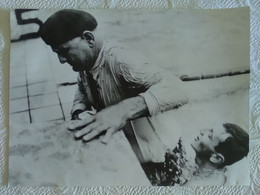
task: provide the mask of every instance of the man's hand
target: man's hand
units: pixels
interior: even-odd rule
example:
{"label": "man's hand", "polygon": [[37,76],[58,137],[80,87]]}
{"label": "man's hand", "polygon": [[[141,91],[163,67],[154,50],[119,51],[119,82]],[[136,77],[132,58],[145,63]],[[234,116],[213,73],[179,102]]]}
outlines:
{"label": "man's hand", "polygon": [[75,120],[70,122],[68,129],[72,131],[79,130],[74,134],[77,139],[81,138],[85,141],[89,141],[91,140],[100,134],[105,131],[105,136],[101,142],[106,144],[114,133],[124,127],[128,120],[148,115],[148,110],[144,100],[141,96],[137,96],[137,97],[126,99],[119,103],[115,105],[106,108],[93,115],[90,115],[85,118],[81,120]]}
{"label": "man's hand", "polygon": [[127,120],[127,119],[124,113],[124,110],[121,110],[120,107],[115,105],[104,109],[94,115],[90,115],[86,118],[81,120],[71,121],[70,125],[69,125],[68,129],[73,131],[74,130],[80,129],[74,134],[76,139],[82,138],[84,142],[85,141],[89,141],[93,139],[95,137],[105,131],[106,131],[106,133],[102,141],[102,143],[107,143],[108,141],[115,132],[120,129],[126,124]]}
{"label": "man's hand", "polygon": [[79,119],[78,115],[83,112],[85,111],[83,110],[78,110],[74,111],[71,117],[71,120],[79,120]]}

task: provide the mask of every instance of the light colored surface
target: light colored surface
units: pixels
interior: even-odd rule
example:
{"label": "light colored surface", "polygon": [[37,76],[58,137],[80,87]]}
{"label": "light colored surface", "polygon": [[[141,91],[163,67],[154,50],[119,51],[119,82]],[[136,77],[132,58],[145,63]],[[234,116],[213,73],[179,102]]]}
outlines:
{"label": "light colored surface", "polygon": [[[259,24],[259,18],[260,14],[257,10],[260,10],[260,2],[257,0],[248,1],[238,0],[210,1],[202,0],[194,1],[196,0],[178,1],[173,2],[171,1],[117,1],[87,1],[88,3],[84,1],[34,1],[30,0],[24,1],[10,1],[6,0],[1,2],[1,6],[6,8],[17,7],[24,7],[28,8],[32,7],[51,8],[63,8],[67,7],[82,8],[100,8],[104,7],[135,8],[191,8],[189,7],[198,8],[222,8],[246,6],[251,6],[251,68],[252,72],[251,81],[250,108],[250,136],[251,140],[250,145],[250,155],[251,161],[250,165],[251,177],[251,187],[245,187],[241,186],[233,187],[224,187],[220,188],[214,187],[194,188],[157,188],[153,187],[149,188],[136,187],[131,188],[127,187],[113,187],[107,188],[103,187],[95,188],[20,188],[22,187],[11,188],[1,187],[1,193],[7,193],[11,194],[20,192],[24,194],[40,192],[54,194],[59,192],[67,194],[90,193],[102,193],[106,192],[107,194],[124,193],[131,193],[135,194],[142,193],[174,193],[192,194],[196,193],[207,194],[214,194],[223,192],[227,194],[249,194],[250,192],[254,194],[259,194],[259,167],[257,166],[259,163],[259,100],[259,64],[260,60],[259,49],[259,31],[260,33]],[[1,145],[4,146],[6,135],[5,129],[1,124]],[[3,169],[6,165],[2,162],[1,168],[3,174]],[[6,89],[7,83],[3,85],[1,81],[2,88]],[[5,43],[7,42],[1,42],[1,47],[3,48]],[[4,154],[3,146],[1,147],[2,155]],[[5,119],[1,118],[1,123],[2,125]],[[4,106],[6,114],[7,113],[6,108],[8,106]],[[4,101],[7,102],[6,95]],[[1,28],[2,34],[4,30]]]}
{"label": "light colored surface", "polygon": [[54,123],[41,123],[26,125],[10,125],[10,137],[9,160],[9,166],[13,168],[9,173],[9,185],[12,186],[20,185],[25,186],[36,186],[51,187],[66,186],[70,187],[77,186],[96,186],[101,183],[104,186],[117,186],[121,185],[134,186],[149,186],[150,183],[141,167],[126,138],[122,131],[116,133],[107,145],[103,144],[97,139],[89,143],[83,143],[81,140],[75,141],[73,132],[66,130],[68,123],[63,121]]}

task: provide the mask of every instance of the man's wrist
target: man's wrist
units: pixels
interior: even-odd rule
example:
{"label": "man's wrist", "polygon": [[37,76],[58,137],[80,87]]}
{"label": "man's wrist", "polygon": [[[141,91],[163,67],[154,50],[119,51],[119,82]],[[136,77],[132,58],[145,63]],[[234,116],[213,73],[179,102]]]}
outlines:
{"label": "man's wrist", "polygon": [[123,100],[120,104],[119,104],[121,108],[119,109],[123,109],[125,113],[124,112],[126,119],[127,120],[135,119],[141,117],[150,115],[146,104],[144,98],[140,96],[137,96],[135,97]]}
{"label": "man's wrist", "polygon": [[84,110],[78,109],[74,111],[71,116],[71,120],[78,120],[79,118],[78,117],[80,113],[84,112]]}

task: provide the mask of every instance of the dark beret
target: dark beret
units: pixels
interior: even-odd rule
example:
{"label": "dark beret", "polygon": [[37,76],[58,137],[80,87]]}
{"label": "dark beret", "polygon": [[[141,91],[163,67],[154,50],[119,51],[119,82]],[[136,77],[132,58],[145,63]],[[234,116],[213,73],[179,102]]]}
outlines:
{"label": "dark beret", "polygon": [[86,12],[78,10],[66,9],[59,11],[55,13],[47,19],[45,23],[41,25],[40,30],[40,35],[41,37],[47,45],[55,46],[61,44],[62,44],[78,36],[81,36],[84,31],[87,30],[91,31],[95,29],[97,26],[97,22],[95,18],[90,14]]}

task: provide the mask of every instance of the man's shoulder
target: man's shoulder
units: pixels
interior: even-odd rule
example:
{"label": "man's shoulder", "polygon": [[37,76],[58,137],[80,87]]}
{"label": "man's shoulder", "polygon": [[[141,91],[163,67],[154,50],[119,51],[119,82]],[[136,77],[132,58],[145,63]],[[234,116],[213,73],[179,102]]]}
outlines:
{"label": "man's shoulder", "polygon": [[141,61],[146,60],[145,56],[135,51],[135,49],[128,46],[122,43],[121,43],[114,41],[107,41],[105,42],[104,43],[104,52],[105,52],[107,57],[113,57],[117,58],[118,61],[122,61],[131,63]]}

